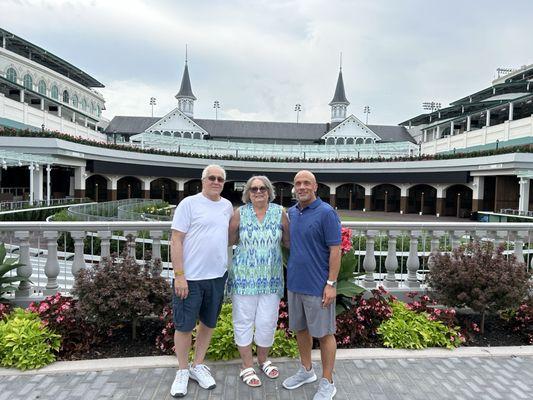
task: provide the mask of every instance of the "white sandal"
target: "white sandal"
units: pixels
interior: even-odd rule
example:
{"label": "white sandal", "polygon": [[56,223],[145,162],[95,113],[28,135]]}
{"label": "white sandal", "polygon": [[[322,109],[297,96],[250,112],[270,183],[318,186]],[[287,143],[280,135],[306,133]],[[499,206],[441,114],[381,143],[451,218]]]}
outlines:
{"label": "white sandal", "polygon": [[[240,372],[239,376],[245,384],[251,387],[258,387],[262,384],[253,367],[250,367],[245,369]],[[253,379],[257,381],[257,383],[252,383]]]}
{"label": "white sandal", "polygon": [[[260,368],[268,378],[273,379],[275,379],[279,377],[279,369],[274,364],[273,366],[271,361],[267,360],[262,365],[258,364]],[[275,372],[274,376],[270,373]]]}

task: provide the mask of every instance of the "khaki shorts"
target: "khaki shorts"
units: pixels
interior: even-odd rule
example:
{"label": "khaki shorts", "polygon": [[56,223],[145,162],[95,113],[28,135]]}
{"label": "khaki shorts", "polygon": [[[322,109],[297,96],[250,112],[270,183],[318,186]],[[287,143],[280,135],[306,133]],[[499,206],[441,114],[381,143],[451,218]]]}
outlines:
{"label": "khaki shorts", "polygon": [[336,308],[335,301],[326,308],[322,307],[322,296],[305,295],[288,291],[289,329],[295,332],[304,330],[308,330],[311,336],[317,338],[321,338],[325,336],[335,334],[336,330]]}

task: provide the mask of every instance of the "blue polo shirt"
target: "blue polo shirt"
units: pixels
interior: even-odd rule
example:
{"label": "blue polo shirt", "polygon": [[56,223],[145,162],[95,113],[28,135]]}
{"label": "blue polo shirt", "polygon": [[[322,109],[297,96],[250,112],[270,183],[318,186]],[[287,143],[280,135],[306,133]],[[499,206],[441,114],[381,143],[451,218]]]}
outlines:
{"label": "blue polo shirt", "polygon": [[329,205],[318,198],[312,204],[300,210],[298,203],[289,209],[290,251],[287,270],[287,284],[288,290],[297,293],[316,296],[322,296],[329,273],[329,246],[341,245],[341,224],[337,212]]}

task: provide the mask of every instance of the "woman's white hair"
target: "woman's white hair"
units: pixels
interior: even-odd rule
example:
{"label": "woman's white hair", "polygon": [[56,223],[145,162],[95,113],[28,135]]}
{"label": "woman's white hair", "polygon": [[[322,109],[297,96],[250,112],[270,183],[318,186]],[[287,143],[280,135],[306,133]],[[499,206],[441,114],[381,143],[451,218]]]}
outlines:
{"label": "woman's white hair", "polygon": [[250,189],[253,181],[257,179],[262,181],[267,190],[269,197],[269,202],[272,202],[275,198],[275,191],[274,187],[269,179],[265,176],[253,176],[248,179],[243,190],[242,198],[242,202],[245,204],[251,201],[250,198]]}

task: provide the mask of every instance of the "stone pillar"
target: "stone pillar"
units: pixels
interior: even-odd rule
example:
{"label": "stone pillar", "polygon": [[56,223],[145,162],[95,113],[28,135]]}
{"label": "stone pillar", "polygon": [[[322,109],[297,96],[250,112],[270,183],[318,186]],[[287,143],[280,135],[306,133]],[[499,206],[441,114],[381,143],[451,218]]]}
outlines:
{"label": "stone pillar", "polygon": [[364,185],[365,193],[364,206],[364,210],[367,211],[371,211],[372,209],[372,186]]}
{"label": "stone pillar", "polygon": [[29,191],[30,189],[29,197],[28,201],[29,199],[30,204],[33,204],[34,200],[34,173],[35,167],[33,163],[32,163],[28,166],[29,172]]}
{"label": "stone pillar", "polygon": [[108,197],[107,195],[109,201],[113,201],[117,200],[117,185],[119,178],[118,176],[109,177],[108,193]]}
{"label": "stone pillar", "polygon": [[444,216],[445,210],[445,198],[441,198],[437,197],[436,202],[436,212],[438,216]]}
{"label": "stone pillar", "polygon": [[141,183],[142,195],[144,199],[150,199],[150,184],[152,180],[151,176],[150,178],[141,178]]}
{"label": "stone pillar", "polygon": [[453,119],[450,123],[450,136],[454,136],[454,122]]}
{"label": "stone pillar", "polygon": [[530,179],[528,178],[521,178],[519,182],[520,187],[519,208],[519,212],[525,214],[529,211],[529,201],[530,183]]}
{"label": "stone pillar", "polygon": [[400,188],[401,192],[400,205],[400,213],[405,214],[408,212],[408,198],[409,194],[408,191],[408,187],[402,185]]}
{"label": "stone pillar", "polygon": [[471,116],[469,116],[471,115],[467,116],[467,125],[466,130],[467,132],[471,130]]}
{"label": "stone pillar", "polygon": [[20,96],[19,99],[21,103],[24,102],[25,98],[25,90],[20,90],[19,95]]}
{"label": "stone pillar", "polygon": [[490,110],[487,110],[486,113],[486,127],[489,127],[490,125]]}
{"label": "stone pillar", "polygon": [[36,164],[34,169],[33,172],[34,178],[33,176],[34,195],[34,199],[33,197],[34,202],[38,202],[42,201],[44,197],[43,194],[43,167],[37,164]]}
{"label": "stone pillar", "polygon": [[340,187],[340,184],[336,183],[324,183],[329,189],[329,204],[334,208],[336,208],[336,190],[339,185]]}
{"label": "stone pillar", "polygon": [[514,104],[515,103],[511,102],[509,104],[509,118],[508,116],[509,121],[512,121],[514,116]]}
{"label": "stone pillar", "polygon": [[51,165],[47,165],[46,168],[47,175],[46,184],[46,204],[49,205],[50,205],[51,193],[51,187],[52,189],[51,180]]}
{"label": "stone pillar", "polygon": [[483,208],[484,185],[484,176],[474,176],[473,188],[472,205],[472,212],[476,212]]}
{"label": "stone pillar", "polygon": [[85,197],[86,182],[85,180],[87,177],[85,166],[77,166],[79,167],[75,167],[74,182],[74,196],[77,198],[81,198]]}
{"label": "stone pillar", "polygon": [[177,199],[177,203],[181,202],[184,198],[184,185],[186,181],[187,180],[179,178],[175,178],[172,180],[176,183]]}
{"label": "stone pillar", "polygon": [[336,208],[336,194],[330,192],[329,199],[329,201],[330,205],[334,208]]}

